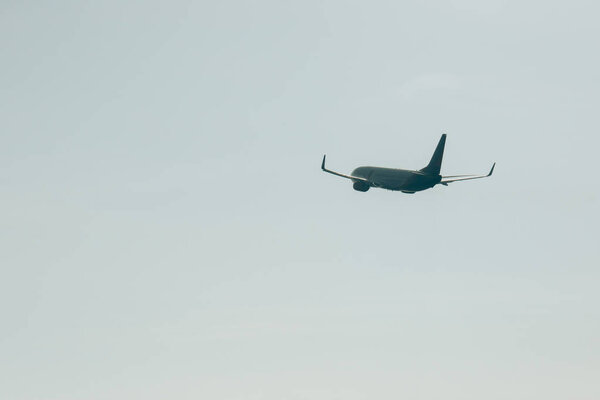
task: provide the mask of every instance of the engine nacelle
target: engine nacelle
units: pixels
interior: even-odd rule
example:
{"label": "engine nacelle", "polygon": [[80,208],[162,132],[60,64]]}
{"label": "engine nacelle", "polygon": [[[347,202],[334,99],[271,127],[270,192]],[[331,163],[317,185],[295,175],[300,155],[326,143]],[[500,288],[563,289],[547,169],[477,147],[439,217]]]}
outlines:
{"label": "engine nacelle", "polygon": [[353,188],[358,191],[365,192],[369,190],[370,186],[368,183],[361,181],[357,181],[353,183]]}

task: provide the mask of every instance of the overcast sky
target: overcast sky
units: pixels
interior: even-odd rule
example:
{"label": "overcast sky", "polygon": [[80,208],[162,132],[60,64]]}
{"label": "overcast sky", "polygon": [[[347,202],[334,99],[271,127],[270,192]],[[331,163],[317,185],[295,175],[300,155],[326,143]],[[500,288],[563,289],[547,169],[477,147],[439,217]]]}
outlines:
{"label": "overcast sky", "polygon": [[[0,398],[13,400],[152,399],[275,400],[509,399],[600,399],[600,249],[600,191],[598,181],[600,63],[597,1],[391,1],[34,1],[2,0],[0,6]],[[448,134],[442,174],[486,173],[495,160],[498,164],[492,178],[443,186],[412,195],[375,189],[363,193],[352,190],[351,182],[319,171],[322,154],[327,153],[329,168],[348,173],[361,164],[417,169],[426,165],[442,132]]]}

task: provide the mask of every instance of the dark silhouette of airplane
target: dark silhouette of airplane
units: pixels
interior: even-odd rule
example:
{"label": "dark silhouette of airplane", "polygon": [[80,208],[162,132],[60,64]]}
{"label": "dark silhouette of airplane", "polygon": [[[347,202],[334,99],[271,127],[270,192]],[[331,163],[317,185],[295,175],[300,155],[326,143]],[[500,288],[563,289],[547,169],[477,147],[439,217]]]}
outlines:
{"label": "dark silhouette of airplane", "polygon": [[446,185],[451,182],[483,178],[491,176],[495,166],[495,162],[487,175],[467,175],[441,176],[440,171],[446,138],[446,134],[442,134],[432,157],[428,165],[418,171],[367,166],[358,167],[350,175],[342,174],[325,168],[325,163],[326,155],[324,155],[321,167],[323,171],[352,180],[354,189],[358,191],[364,192],[368,191],[370,187],[380,188],[412,194],[418,191],[422,191],[433,187],[438,184]]}

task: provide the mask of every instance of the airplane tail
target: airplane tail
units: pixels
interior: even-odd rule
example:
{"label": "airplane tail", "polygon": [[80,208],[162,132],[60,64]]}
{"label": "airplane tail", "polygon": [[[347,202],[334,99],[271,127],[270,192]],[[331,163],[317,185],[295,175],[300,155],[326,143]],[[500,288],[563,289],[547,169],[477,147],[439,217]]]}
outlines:
{"label": "airplane tail", "polygon": [[440,175],[441,166],[445,144],[446,138],[446,134],[442,134],[442,135],[439,141],[432,157],[428,165],[419,171],[429,174],[436,175]]}

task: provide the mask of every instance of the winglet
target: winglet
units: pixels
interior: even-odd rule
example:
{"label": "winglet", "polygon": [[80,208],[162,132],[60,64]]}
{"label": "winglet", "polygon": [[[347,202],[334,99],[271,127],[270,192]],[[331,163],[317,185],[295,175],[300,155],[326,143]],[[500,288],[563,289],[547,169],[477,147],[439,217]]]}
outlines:
{"label": "winglet", "polygon": [[495,164],[496,164],[494,161],[494,163],[488,175],[487,175],[488,177],[491,176],[494,170]]}
{"label": "winglet", "polygon": [[325,165],[326,155],[324,155],[323,158],[321,168],[323,170],[325,170]]}

